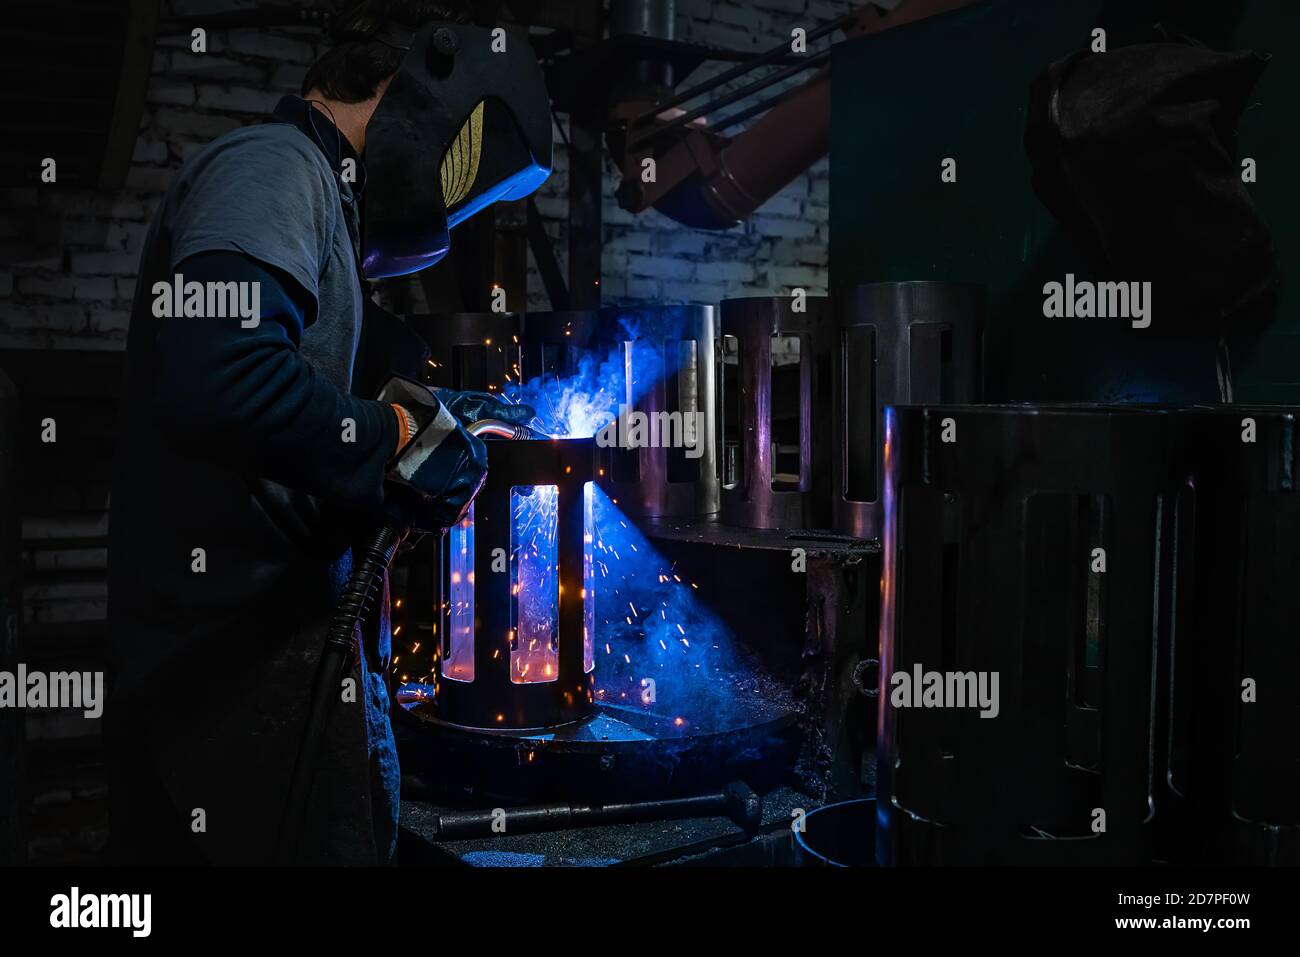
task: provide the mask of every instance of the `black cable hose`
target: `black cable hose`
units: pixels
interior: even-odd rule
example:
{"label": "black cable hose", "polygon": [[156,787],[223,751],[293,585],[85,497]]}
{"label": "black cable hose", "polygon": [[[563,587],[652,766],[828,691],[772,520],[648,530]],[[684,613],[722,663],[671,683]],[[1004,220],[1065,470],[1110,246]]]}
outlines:
{"label": "black cable hose", "polygon": [[276,864],[287,865],[297,861],[311,789],[314,781],[325,730],[345,677],[350,670],[356,653],[356,626],[364,620],[382,585],[383,578],[404,535],[400,529],[384,526],[360,550],[354,549],[352,569],[330,625],[315,675],[309,709],[284,811],[276,854]]}

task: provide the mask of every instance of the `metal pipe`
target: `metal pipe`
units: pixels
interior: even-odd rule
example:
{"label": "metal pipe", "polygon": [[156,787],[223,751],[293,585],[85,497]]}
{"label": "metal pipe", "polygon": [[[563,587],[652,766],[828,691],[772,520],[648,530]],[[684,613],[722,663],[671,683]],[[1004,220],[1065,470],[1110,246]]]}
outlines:
{"label": "metal pipe", "polygon": [[711,122],[705,127],[703,132],[713,134],[721,134],[722,131],[767,111],[779,105],[791,96],[797,93],[800,88],[793,88],[782,91],[767,98],[752,106],[728,115],[716,121]]}
{"label": "metal pipe", "polygon": [[805,70],[821,66],[829,60],[831,52],[828,48],[803,61],[792,64],[693,110],[689,111],[631,137],[627,149],[631,150],[670,131],[687,124],[715,110],[725,107]]}
{"label": "metal pipe", "polygon": [[742,781],[728,784],[721,792],[693,797],[597,805],[560,803],[503,809],[504,821],[498,811],[447,812],[436,817],[436,833],[439,838],[453,840],[492,836],[502,833],[512,835],[601,824],[643,822],[677,818],[724,815],[751,834],[760,826],[762,817],[762,798]]}
{"label": "metal pipe", "polygon": [[784,101],[731,141],[719,154],[716,170],[701,187],[705,198],[719,212],[741,222],[827,153],[830,136],[830,70],[824,68],[802,86],[790,93]]}
{"label": "metal pipe", "polygon": [[[665,111],[676,107],[731,80],[777,60],[789,52],[790,44],[784,41],[759,56],[741,64],[668,99],[634,118],[632,125],[650,119]],[[806,36],[807,42],[812,43],[847,25],[857,19],[860,13],[855,11],[814,30]]]}

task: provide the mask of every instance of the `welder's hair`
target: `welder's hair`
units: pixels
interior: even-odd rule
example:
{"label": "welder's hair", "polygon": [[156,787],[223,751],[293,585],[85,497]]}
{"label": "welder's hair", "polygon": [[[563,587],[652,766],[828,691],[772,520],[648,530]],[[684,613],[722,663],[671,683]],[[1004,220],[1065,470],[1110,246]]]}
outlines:
{"label": "welder's hair", "polygon": [[308,70],[302,85],[302,95],[316,88],[331,99],[351,103],[364,101],[376,93],[382,82],[396,73],[406,52],[383,39],[389,30],[410,33],[430,21],[471,22],[472,6],[469,0],[345,0],[334,21],[331,48]]}

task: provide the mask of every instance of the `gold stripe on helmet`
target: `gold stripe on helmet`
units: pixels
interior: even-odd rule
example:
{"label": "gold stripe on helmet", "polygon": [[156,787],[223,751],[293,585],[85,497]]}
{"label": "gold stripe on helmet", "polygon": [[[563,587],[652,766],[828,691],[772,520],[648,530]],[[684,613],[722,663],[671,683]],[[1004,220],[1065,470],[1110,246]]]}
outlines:
{"label": "gold stripe on helmet", "polygon": [[476,178],[480,161],[482,141],[482,122],[484,103],[480,102],[459,132],[443,158],[440,171],[445,207],[449,210],[468,196]]}

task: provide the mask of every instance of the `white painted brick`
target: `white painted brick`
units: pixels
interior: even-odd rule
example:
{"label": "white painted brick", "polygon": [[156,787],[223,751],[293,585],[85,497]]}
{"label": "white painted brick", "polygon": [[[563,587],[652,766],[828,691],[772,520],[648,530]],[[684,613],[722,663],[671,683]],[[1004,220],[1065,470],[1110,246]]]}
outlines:
{"label": "white painted brick", "polygon": [[148,227],[142,223],[115,223],[109,229],[105,238],[106,245],[112,249],[122,249],[137,252],[143,248],[144,242]]}
{"label": "white painted brick", "polygon": [[169,140],[175,137],[188,137],[204,139],[211,139],[244,125],[236,118],[178,110],[173,108],[163,108],[155,111],[151,125],[151,130],[156,137]]}
{"label": "white painted brick", "polygon": [[254,114],[266,114],[273,110],[282,94],[276,91],[240,87],[228,89],[220,86],[208,85],[199,85],[198,90],[198,105],[203,108]]}
{"label": "white painted brick", "polygon": [[768,282],[778,288],[798,288],[811,289],[817,287],[824,282],[824,273],[812,267],[802,266],[774,266],[767,270]]}
{"label": "white painted brick", "polygon": [[237,82],[256,83],[264,81],[266,72],[264,68],[234,61],[213,53],[195,54],[183,51],[172,52],[170,71],[166,75],[174,80],[190,79],[223,82]]}
{"label": "white painted brick", "polygon": [[811,238],[817,235],[817,224],[807,220],[765,216],[760,213],[755,218],[755,224],[766,235],[793,238]]}
{"label": "white painted brick", "polygon": [[0,327],[17,330],[53,330],[69,332],[84,330],[86,324],[86,313],[82,307],[70,304],[40,305],[29,304],[19,305],[0,303]]}
{"label": "white painted brick", "polygon": [[652,278],[662,277],[669,273],[674,273],[676,278],[688,278],[693,265],[684,261],[674,261],[662,258],[633,254],[628,257],[627,268],[628,274],[634,276]]}
{"label": "white painted brick", "polygon": [[686,283],[672,281],[663,283],[663,298],[666,303],[684,303],[715,304],[720,301],[718,287],[709,284],[697,283]]}
{"label": "white painted brick", "polygon": [[747,6],[752,6],[775,11],[789,15],[801,14],[805,12],[807,0],[748,0]]}
{"label": "white painted brick", "polygon": [[93,253],[71,254],[71,265],[74,273],[85,275],[131,276],[136,274],[139,261],[138,254],[124,253]]}
{"label": "white painted brick", "polygon": [[745,262],[737,262],[719,261],[699,263],[695,268],[695,279],[700,282],[723,284],[753,282],[756,276],[755,266]]}
{"label": "white painted brick", "polygon": [[645,231],[633,231],[631,232],[622,232],[617,235],[607,235],[605,241],[605,249],[607,253],[612,251],[648,253],[651,249],[651,238],[649,233]]}
{"label": "white painted brick", "polygon": [[250,56],[261,57],[281,62],[311,63],[315,58],[313,47],[308,43],[301,40],[287,38],[249,30],[236,30],[229,34],[231,48],[234,52]]}
{"label": "white painted brick", "polygon": [[146,103],[186,106],[194,105],[196,98],[194,84],[171,82],[160,78],[149,84],[146,96]]}
{"label": "white painted brick", "polygon": [[168,150],[165,143],[141,138],[137,140],[133,154],[133,161],[137,163],[156,164],[166,163],[168,156]]}
{"label": "white painted brick", "polygon": [[17,286],[20,294],[48,297],[62,299],[70,299],[73,295],[73,287],[72,280],[66,276],[27,276],[19,279]]}
{"label": "white painted brick", "polygon": [[705,233],[681,230],[681,232],[655,234],[652,241],[652,247],[657,255],[672,257],[692,255],[703,255],[708,243]]}
{"label": "white painted brick", "polygon": [[125,188],[135,192],[150,194],[160,194],[166,191],[176,170],[165,167],[132,166],[129,170],[125,182]]}
{"label": "white painted brick", "polygon": [[[739,51],[757,51],[764,47],[759,36],[739,28],[723,25],[705,24],[700,26],[695,30],[697,42],[719,49]],[[765,46],[772,45],[769,38]]]}
{"label": "white painted brick", "polygon": [[139,198],[118,193],[111,195],[88,191],[80,191],[64,196],[63,211],[65,215],[65,224],[68,217],[91,217],[103,219],[141,220],[145,215],[145,207]]}
{"label": "white painted brick", "polygon": [[649,279],[629,278],[627,282],[627,295],[629,299],[645,302],[652,302],[661,299],[663,294],[662,285],[658,280]]}
{"label": "white painted brick", "polygon": [[804,201],[802,197],[806,195],[806,191],[798,188],[801,184],[797,181],[781,193],[773,197],[760,208],[764,214],[794,218],[798,218],[804,213]]}
{"label": "white painted brick", "polygon": [[129,310],[107,310],[95,309],[90,312],[91,328],[98,332],[117,331],[125,331],[129,325],[130,314]]}
{"label": "white painted brick", "polygon": [[106,277],[74,277],[72,281],[73,295],[77,300],[86,300],[97,301],[114,299],[116,295],[116,287],[113,279]]}

